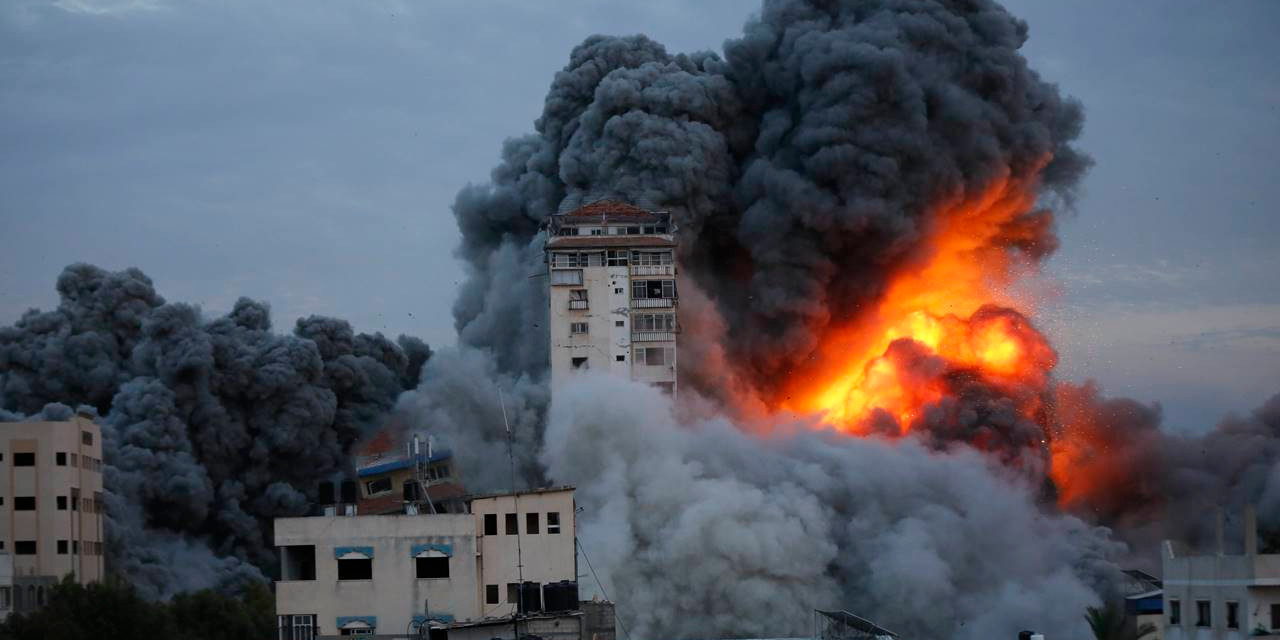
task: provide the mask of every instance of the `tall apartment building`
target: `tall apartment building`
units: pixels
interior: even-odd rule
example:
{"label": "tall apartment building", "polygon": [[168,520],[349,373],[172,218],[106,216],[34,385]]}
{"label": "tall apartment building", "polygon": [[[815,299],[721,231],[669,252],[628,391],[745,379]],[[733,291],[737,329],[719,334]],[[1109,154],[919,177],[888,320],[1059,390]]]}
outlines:
{"label": "tall apartment building", "polygon": [[617,201],[599,201],[553,217],[547,223],[548,238],[545,246],[549,286],[549,322],[553,389],[575,372],[586,369],[611,372],[660,387],[673,395],[677,386],[677,351],[676,346],[678,301],[674,252],[676,244],[670,213],[650,211]]}
{"label": "tall apartment building", "polygon": [[82,584],[100,580],[104,573],[103,553],[102,446],[99,427],[89,419],[78,416],[70,421],[0,423],[0,550],[12,553],[13,575],[13,611],[23,612],[41,606],[50,585],[69,575]]}
{"label": "tall apartment building", "polygon": [[[575,507],[572,487],[471,497],[468,512],[407,515],[334,515],[275,519],[274,537],[281,556],[282,575],[276,586],[277,640],[313,640],[330,636],[373,635],[386,638],[418,638],[418,627],[428,626],[432,640],[485,640],[513,637],[517,623],[523,637],[548,624],[559,633],[538,632],[533,635],[566,640],[591,640],[581,610],[552,616],[531,614],[514,621],[522,581],[531,585],[527,590],[541,594],[544,587],[576,580]],[[579,610],[575,588],[572,609]],[[545,607],[526,607],[526,611],[540,611]]]}

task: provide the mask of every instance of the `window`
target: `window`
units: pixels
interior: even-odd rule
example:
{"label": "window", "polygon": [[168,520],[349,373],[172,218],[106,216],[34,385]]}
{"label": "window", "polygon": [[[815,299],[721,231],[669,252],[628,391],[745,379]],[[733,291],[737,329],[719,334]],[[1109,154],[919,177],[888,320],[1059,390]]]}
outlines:
{"label": "window", "polygon": [[569,291],[570,295],[569,299],[572,301],[582,301],[584,302],[588,300],[588,289],[573,289]]}
{"label": "window", "polygon": [[78,540],[72,540],[72,554],[75,555],[80,553],[80,544]]}
{"label": "window", "polygon": [[1211,618],[1210,601],[1204,600],[1196,600],[1197,618],[1196,627],[1207,627],[1211,626]]}
{"label": "window", "polygon": [[10,587],[0,587],[0,609],[8,609],[11,605],[11,592]]}
{"label": "window", "polygon": [[1238,602],[1232,602],[1230,601],[1226,603],[1226,619],[1227,627],[1231,629],[1235,629],[1239,628],[1238,613]]}
{"label": "window", "polygon": [[419,579],[436,579],[449,578],[449,557],[418,557],[416,560],[416,577]]}
{"label": "window", "polygon": [[484,514],[484,535],[498,535],[497,515],[495,514]]}
{"label": "window", "polygon": [[337,561],[338,567],[338,580],[370,580],[372,577],[372,559],[364,558],[358,558],[356,559],[340,559]]}
{"label": "window", "polygon": [[93,436],[91,432],[87,431],[82,431],[81,437],[83,445],[91,446],[93,443]]}
{"label": "window", "polygon": [[14,499],[14,511],[34,511],[36,508],[36,499],[32,496],[16,496]]}
{"label": "window", "polygon": [[1280,604],[1270,604],[1270,629],[1275,630],[1280,628]]}
{"label": "window", "polygon": [[632,297],[637,299],[658,298],[672,299],[676,298],[675,280],[637,280],[632,282]]}
{"label": "window", "polygon": [[635,357],[635,361],[650,366],[655,366],[674,365],[674,349],[667,347],[641,347],[636,349]]}
{"label": "window", "polygon": [[366,496],[371,496],[392,491],[392,480],[388,477],[384,477],[365,482]]}
{"label": "window", "polygon": [[14,550],[16,555],[36,555],[37,551],[37,546],[36,541],[32,540],[15,540]]}
{"label": "window", "polygon": [[592,228],[594,229],[590,229],[590,235],[595,236],[603,235],[603,229],[597,228]]}
{"label": "window", "polygon": [[615,287],[614,289],[614,293],[618,295],[620,295],[624,293],[624,288],[620,287]]}
{"label": "window", "polygon": [[641,231],[641,227],[637,226],[626,227],[626,235],[639,235]]}
{"label": "window", "polygon": [[615,360],[618,362],[624,362],[625,360],[625,355],[621,354],[615,356]]}
{"label": "window", "polygon": [[672,264],[672,253],[669,251],[633,251],[631,257],[633,264],[640,265],[649,266],[668,265]]}
{"label": "window", "polygon": [[675,325],[675,315],[671,313],[646,313],[642,314],[636,314],[633,318],[633,330],[640,332],[669,332],[674,331]]}
{"label": "window", "polygon": [[625,321],[621,320],[616,320],[615,323],[615,327],[624,327],[625,325]]}
{"label": "window", "polygon": [[588,357],[571,357],[571,367],[574,369],[587,369]]}
{"label": "window", "polygon": [[583,283],[581,270],[561,269],[553,269],[551,273],[551,285],[580,285]]}
{"label": "window", "polygon": [[[628,262],[628,251],[624,250],[609,250],[607,253],[607,266],[627,266]],[[620,289],[616,293],[622,293]]]}
{"label": "window", "polygon": [[533,535],[539,534],[540,530],[539,513],[526,513],[526,534]]}
{"label": "window", "polygon": [[509,513],[505,515],[505,535],[518,535],[518,515],[514,513]]}
{"label": "window", "polygon": [[499,587],[495,584],[491,584],[485,586],[486,592],[486,604],[499,604]]}
{"label": "window", "polygon": [[558,512],[546,512],[547,532],[549,534],[560,534],[560,521]]}
{"label": "window", "polygon": [[519,600],[519,583],[506,583],[506,603],[517,604]]}
{"label": "window", "polygon": [[57,540],[56,545],[56,553],[59,555],[65,555],[68,553],[68,549],[69,545],[67,540]]}
{"label": "window", "polygon": [[69,500],[71,507],[71,511],[78,511],[80,499],[79,492],[78,488],[72,488]]}
{"label": "window", "polygon": [[574,335],[584,335],[588,333],[588,323],[584,322],[576,322],[570,324],[570,333]]}
{"label": "window", "polygon": [[18,467],[31,466],[35,466],[35,455],[32,451],[25,453],[13,453],[13,466]]}
{"label": "window", "polygon": [[315,614],[306,614],[304,615],[278,615],[278,627],[277,640],[313,640],[315,635]]}
{"label": "window", "polygon": [[66,466],[67,462],[67,454],[64,452],[55,452],[55,465],[60,466]]}
{"label": "window", "polygon": [[290,581],[295,580],[316,580],[315,545],[290,545],[281,547],[282,553],[282,580]]}

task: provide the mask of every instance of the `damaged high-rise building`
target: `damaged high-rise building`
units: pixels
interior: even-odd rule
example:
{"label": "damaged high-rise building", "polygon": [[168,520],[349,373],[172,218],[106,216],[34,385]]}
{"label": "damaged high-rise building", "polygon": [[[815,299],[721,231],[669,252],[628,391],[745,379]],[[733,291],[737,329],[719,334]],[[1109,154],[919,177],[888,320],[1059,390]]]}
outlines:
{"label": "damaged high-rise building", "polygon": [[601,200],[549,218],[547,225],[546,255],[549,283],[549,322],[552,386],[559,387],[567,377],[581,370],[603,370],[659,387],[672,395],[676,392],[677,274],[674,258],[675,238],[670,213],[649,210],[617,201]]}

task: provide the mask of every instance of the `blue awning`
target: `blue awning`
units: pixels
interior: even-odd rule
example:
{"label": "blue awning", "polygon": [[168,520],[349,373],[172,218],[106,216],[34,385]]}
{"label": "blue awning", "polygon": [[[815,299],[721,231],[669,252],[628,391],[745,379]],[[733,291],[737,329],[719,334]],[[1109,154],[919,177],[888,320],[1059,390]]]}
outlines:
{"label": "blue awning", "polygon": [[446,556],[452,557],[452,544],[433,544],[429,543],[414,545],[411,548],[411,557],[418,557],[424,553],[432,551],[438,552]]}
{"label": "blue awning", "polygon": [[340,559],[350,554],[362,555],[367,558],[372,559],[374,556],[373,547],[369,546],[340,546],[334,548],[334,555],[336,559]]}

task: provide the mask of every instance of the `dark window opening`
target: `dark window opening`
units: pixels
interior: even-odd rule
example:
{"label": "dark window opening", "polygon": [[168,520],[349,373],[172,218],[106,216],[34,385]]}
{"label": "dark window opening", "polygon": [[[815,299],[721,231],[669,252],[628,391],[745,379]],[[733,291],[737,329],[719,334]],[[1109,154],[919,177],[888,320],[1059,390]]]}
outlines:
{"label": "dark window opening", "polygon": [[382,493],[389,492],[392,490],[392,480],[388,477],[384,477],[365,482],[366,496],[371,496]]}
{"label": "dark window opening", "polygon": [[526,516],[526,534],[534,535],[538,534],[540,530],[539,515],[538,513],[528,513]]}
{"label": "dark window opening", "polygon": [[1197,617],[1196,627],[1207,627],[1211,626],[1211,617],[1210,602],[1203,600],[1196,601]]}
{"label": "dark window opening", "polygon": [[490,585],[486,585],[486,604],[499,604],[499,587],[495,583]]}
{"label": "dark window opening", "polygon": [[484,514],[484,535],[498,535],[497,514]]}
{"label": "dark window opening", "polygon": [[507,603],[512,604],[517,604],[519,597],[519,583],[507,583],[506,588],[506,593]]}
{"label": "dark window opening", "polygon": [[518,515],[514,513],[509,513],[505,515],[505,535],[518,535]]}
{"label": "dark window opening", "polygon": [[1270,629],[1275,630],[1280,629],[1280,604],[1270,604]]}
{"label": "dark window opening", "polygon": [[67,540],[57,540],[56,545],[56,553],[59,555],[67,555],[69,546]]}
{"label": "dark window opening", "polygon": [[432,579],[449,578],[449,557],[420,557],[416,559],[416,577],[420,579]]}
{"label": "dark window opening", "polygon": [[25,453],[13,453],[13,466],[17,467],[30,466],[35,466],[35,455],[32,451]]}
{"label": "dark window opening", "polygon": [[1227,627],[1233,629],[1239,628],[1238,613],[1238,602],[1227,602],[1227,609],[1226,613],[1227,617]]}
{"label": "dark window opening", "polygon": [[363,558],[361,559],[338,559],[338,580],[370,580],[372,577],[372,559]]}
{"label": "dark window opening", "polygon": [[560,534],[560,521],[558,512],[546,512],[547,532],[549,534]]}
{"label": "dark window opening", "polygon": [[416,480],[407,480],[403,482],[402,490],[403,500],[407,502],[413,502],[419,500],[419,488]]}
{"label": "dark window opening", "polygon": [[282,569],[282,580],[316,580],[315,545],[293,545],[282,547],[283,556]]}
{"label": "dark window opening", "polygon": [[14,499],[14,511],[34,511],[36,508],[36,498],[32,496],[16,496]]}
{"label": "dark window opening", "polygon": [[588,357],[571,357],[571,365],[573,369],[583,369],[588,368],[587,365]]}
{"label": "dark window opening", "polygon": [[67,496],[56,496],[56,510],[67,510]]}
{"label": "dark window opening", "polygon": [[36,555],[37,551],[37,543],[33,540],[15,540],[14,550],[16,555]]}
{"label": "dark window opening", "polygon": [[93,436],[91,432],[86,431],[82,431],[82,444],[87,445],[93,445]]}
{"label": "dark window opening", "polygon": [[64,452],[55,452],[55,464],[58,466],[66,466],[67,462],[67,454]]}
{"label": "dark window opening", "polygon": [[619,362],[625,362],[625,355],[615,355],[615,360]]}

